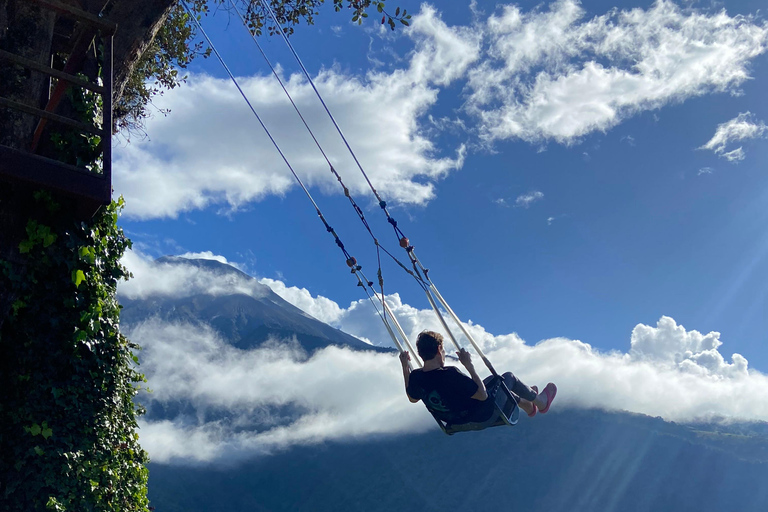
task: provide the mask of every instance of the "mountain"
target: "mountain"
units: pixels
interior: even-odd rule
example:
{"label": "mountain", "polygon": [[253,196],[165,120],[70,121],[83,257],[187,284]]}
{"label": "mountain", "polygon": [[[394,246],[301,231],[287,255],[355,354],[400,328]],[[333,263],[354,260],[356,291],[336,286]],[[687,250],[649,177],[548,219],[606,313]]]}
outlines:
{"label": "mountain", "polygon": [[198,293],[182,297],[160,296],[155,295],[148,299],[129,299],[121,297],[120,302],[123,307],[121,314],[121,323],[128,328],[152,317],[157,317],[165,321],[204,323],[212,327],[233,346],[242,349],[249,349],[260,345],[272,337],[283,339],[295,336],[303,348],[309,352],[330,345],[347,346],[354,349],[384,351],[391,350],[374,347],[356,338],[317,320],[281,298],[267,286],[259,283],[252,277],[229,265],[212,260],[183,258],[167,256],[156,260],[158,264],[195,266],[221,278],[232,277],[248,281],[250,289],[255,290],[258,298],[248,294],[215,295],[206,293]]}
{"label": "mountain", "polygon": [[765,512],[768,508],[768,439],[764,436],[703,433],[690,427],[636,414],[571,409],[550,413],[544,418],[521,422],[515,427],[502,427],[448,437],[437,430],[418,435],[384,437],[363,442],[335,443],[296,448],[230,468],[150,465],[150,503],[160,512],[351,511],[381,512],[462,511],[508,510],[532,512]]}

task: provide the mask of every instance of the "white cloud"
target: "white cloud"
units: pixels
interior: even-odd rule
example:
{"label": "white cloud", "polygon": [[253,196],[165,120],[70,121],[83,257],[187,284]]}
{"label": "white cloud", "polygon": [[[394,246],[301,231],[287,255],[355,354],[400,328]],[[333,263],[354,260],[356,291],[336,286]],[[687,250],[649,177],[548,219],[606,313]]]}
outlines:
{"label": "white cloud", "polygon": [[[156,462],[222,462],[257,456],[299,444],[316,443],[331,439],[361,439],[368,435],[396,434],[434,429],[434,422],[421,406],[412,405],[404,396],[399,365],[395,355],[358,352],[332,346],[307,356],[293,340],[277,340],[252,350],[239,350],[225,343],[211,328],[151,320],[133,327],[128,336],[145,348],[139,356],[153,393],[142,398],[149,405],[190,404],[196,413],[141,422],[142,443]],[[768,420],[768,377],[750,368],[744,356],[733,354],[729,363],[721,354],[724,343],[717,332],[703,333],[685,328],[668,317],[662,317],[655,326],[638,324],[628,336],[628,351],[604,353],[581,341],[564,338],[547,339],[532,346],[515,334],[495,335],[469,320],[465,325],[497,369],[514,371],[523,381],[541,386],[551,380],[559,385],[556,407],[596,407],[611,410],[627,410],[681,422],[718,414],[745,420]],[[274,280],[264,280],[286,299],[349,332],[382,344],[389,344],[386,332],[367,300],[355,301],[346,309],[325,298]],[[387,299],[411,340],[422,329],[440,329],[432,311],[404,304],[396,294]],[[170,272],[167,266],[137,266],[140,257],[134,256],[125,261],[141,281],[153,281]],[[208,282],[203,270],[181,264],[176,282]],[[158,287],[156,293],[185,293],[185,289]],[[243,284],[231,281],[230,292],[239,293]]]}
{"label": "white cloud", "polygon": [[[175,217],[181,212],[222,204],[234,210],[270,195],[283,195],[297,185],[291,173],[230,81],[192,73],[184,87],[171,90],[155,100],[159,108],[172,110],[170,116],[150,118],[146,128],[151,138],[115,150],[114,191],[126,197],[126,216],[137,218]],[[434,182],[464,164],[465,146],[457,145],[454,156],[440,156],[434,143],[421,133],[420,119],[437,100],[437,85],[444,86],[462,75],[477,55],[479,42],[467,29],[446,27],[434,9],[426,7],[413,20],[411,34],[417,45],[407,69],[397,69],[390,73],[370,71],[365,78],[347,75],[335,68],[323,70],[313,79],[373,183],[390,200],[420,205],[434,197]],[[271,76],[239,77],[239,83],[302,181],[309,187],[319,187],[328,193],[341,191],[322,156],[292,108],[275,78]],[[286,86],[335,167],[354,194],[369,194],[368,187],[309,85],[299,74],[284,78]]]}
{"label": "white cloud", "polygon": [[469,66],[479,58],[481,35],[471,27],[448,27],[440,18],[435,8],[427,4],[423,4],[420,13],[414,17],[409,34],[415,41],[415,46],[419,49],[413,53],[410,65],[411,71],[416,77],[416,82],[431,82],[444,87],[464,75]]}
{"label": "white cloud", "polygon": [[202,252],[187,252],[178,256],[178,257],[188,259],[205,259],[215,261],[222,263],[231,265],[239,269],[238,263],[228,261],[226,257],[212,253],[211,251],[204,251]]}
{"label": "white cloud", "polygon": [[[254,297],[262,297],[268,291],[265,286],[241,274],[227,273],[223,275],[204,268],[176,263],[154,262],[135,250],[128,250],[121,261],[134,276],[130,281],[120,283],[118,289],[119,296],[129,299],[143,299],[153,296],[167,296],[180,297],[203,293],[215,295],[238,293],[248,294]],[[227,263],[226,258],[207,253],[196,253],[196,256]],[[188,253],[187,258],[194,254]]]}
{"label": "white cloud", "polygon": [[752,17],[728,16],[725,11],[713,14],[679,7],[672,2],[661,0],[648,9],[616,10],[585,21],[584,10],[576,0],[561,0],[550,4],[548,11],[522,12],[518,6],[504,5],[501,13],[490,17],[485,28],[488,57],[470,71],[468,110],[481,118],[481,133],[486,140],[517,138],[533,141],[552,139],[567,144],[590,132],[607,130],[637,112],[656,109],[666,104],[713,92],[731,91],[749,77],[747,66],[750,60],[766,51],[768,40],[768,23],[757,24]]}
{"label": "white cloud", "polygon": [[[559,0],[542,9],[524,10],[508,4],[486,19],[449,27],[435,8],[425,3],[404,35],[412,39],[413,49],[403,57],[390,58],[391,69],[358,76],[337,67],[322,70],[314,79],[374,184],[389,200],[423,205],[435,196],[435,182],[463,165],[467,146],[490,145],[496,140],[518,138],[539,144],[550,139],[569,145],[590,132],[608,130],[631,115],[712,92],[736,92],[739,85],[749,78],[749,62],[767,50],[768,24],[752,16],[735,16],[679,7],[670,1],[660,0],[648,9],[615,10],[588,20],[577,0]],[[229,81],[192,73],[187,84],[155,99],[158,107],[171,110],[170,116],[150,119],[146,129],[152,138],[115,149],[114,188],[127,199],[126,215],[138,219],[176,217],[182,212],[214,206],[234,210],[270,195],[282,195],[296,187],[291,174]],[[323,159],[292,110],[279,85],[271,76],[248,76],[239,81],[295,169],[308,186],[333,194],[340,190]],[[298,74],[286,77],[287,87],[334,164],[354,194],[369,194],[368,188],[307,83]],[[454,124],[453,142],[436,142],[443,129],[429,120],[441,89],[460,81],[467,99]],[[722,154],[735,161],[743,155],[738,151]]]}
{"label": "white cloud", "polygon": [[728,364],[718,350],[722,343],[719,332],[711,332],[705,335],[695,330],[687,331],[672,318],[663,315],[655,327],[639,324],[632,332],[629,356],[634,360],[648,360],[663,363],[680,370],[719,377],[736,376],[746,376],[748,372],[746,359],[739,354],[732,354],[733,363]]}
{"label": "white cloud", "polygon": [[731,151],[726,152],[721,155],[722,157],[731,162],[735,162],[743,160],[746,156],[742,146]]}
{"label": "white cloud", "polygon": [[[309,358],[290,343],[274,343],[258,349],[243,351],[226,344],[210,329],[184,324],[170,324],[151,319],[129,331],[130,338],[144,345],[141,370],[148,376],[153,393],[142,397],[151,410],[153,404],[192,403],[197,418],[176,418],[141,423],[142,443],[154,461],[167,462],[177,459],[204,461],[250,457],[297,444],[314,443],[332,439],[353,439],[375,434],[428,429],[429,425],[403,402],[400,372],[394,356],[352,351],[333,347],[319,351]],[[287,422],[275,417],[280,406],[292,406],[300,414]],[[204,421],[207,413],[219,414],[215,421]]]}
{"label": "white cloud", "polygon": [[621,137],[620,142],[625,142],[631,146],[635,147],[636,143],[634,137],[630,135],[626,135]]}
{"label": "white cloud", "polygon": [[337,326],[340,319],[343,314],[343,311],[336,302],[321,296],[313,297],[306,288],[290,287],[281,281],[268,278],[260,278],[259,282],[269,287],[282,298],[317,319],[332,326]]}
{"label": "white cloud", "polygon": [[726,150],[731,143],[749,139],[753,139],[763,137],[768,131],[768,127],[763,121],[754,121],[754,117],[750,112],[741,113],[735,118],[718,125],[714,136],[705,144],[697,149],[707,149],[711,150],[716,154],[732,162],[743,160],[745,157],[745,152],[742,147],[727,151]]}
{"label": "white cloud", "polygon": [[533,191],[528,193],[518,196],[515,201],[515,206],[520,207],[528,208],[532,203],[543,199],[544,195],[541,191]]}

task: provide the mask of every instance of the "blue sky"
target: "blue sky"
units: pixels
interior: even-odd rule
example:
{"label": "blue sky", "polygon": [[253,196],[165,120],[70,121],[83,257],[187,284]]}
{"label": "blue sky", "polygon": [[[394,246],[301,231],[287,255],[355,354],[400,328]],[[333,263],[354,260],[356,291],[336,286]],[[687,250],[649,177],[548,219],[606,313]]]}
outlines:
{"label": "blue sky", "polygon": [[[733,148],[744,147],[746,158],[733,163],[701,147],[714,136],[717,126],[747,111],[755,124],[768,118],[768,101],[764,95],[768,73],[764,39],[760,54],[743,62],[748,79],[703,88],[697,95],[682,93],[649,107],[639,105],[604,129],[585,129],[585,134],[561,142],[550,138],[526,141],[516,137],[479,143],[477,118],[467,114],[468,85],[461,79],[437,89],[438,98],[415,119],[437,155],[451,158],[461,142],[470,146],[462,166],[437,179],[420,178],[434,186],[432,198],[417,205],[396,205],[392,211],[456,311],[494,332],[519,332],[526,340],[568,335],[604,349],[626,349],[629,331],[639,322],[650,323],[667,314],[690,329],[721,332],[729,350],[744,354],[757,369],[768,370],[768,305],[764,284],[768,278],[766,201],[768,145],[764,137],[731,143]],[[237,211],[221,214],[229,206],[222,200],[156,220],[122,220],[138,244],[174,240],[178,247],[159,245],[156,253],[211,251],[243,264],[259,275],[281,279],[342,303],[358,299],[360,292],[299,189],[293,187],[279,194],[237,204]],[[401,26],[395,34],[382,33],[374,22],[362,27],[348,23],[347,15],[323,11],[314,27],[300,27],[292,41],[313,75],[328,68],[363,82],[370,71],[403,69],[415,47]],[[269,77],[269,70],[237,20],[219,12],[204,25],[236,75]],[[350,207],[328,188],[312,190],[325,214],[373,277],[376,261]],[[472,11],[466,3],[448,2],[434,15],[451,27],[483,22],[490,14],[501,15],[501,4],[478,2]],[[755,14],[758,2],[728,2],[714,5],[694,4],[698,16],[716,16],[723,8],[728,16]],[[588,3],[571,30],[612,9],[652,9],[648,2],[616,5]],[[387,289],[399,291],[409,304],[421,301],[421,291],[386,266]],[[265,48],[287,77],[299,71],[281,41],[264,40]],[[215,57],[193,64],[191,84],[200,73],[226,78]],[[383,218],[363,190],[357,197],[373,221]],[[557,4],[519,5],[522,15],[560,9]],[[436,128],[428,116],[466,123],[464,129]],[[290,124],[286,136],[302,140],[308,153],[314,149],[298,125]],[[264,138],[255,120],[238,128],[247,131],[243,140]],[[381,238],[397,249],[385,224],[377,222]],[[528,206],[515,205],[515,200],[530,193],[534,199]],[[406,2],[401,5],[418,17],[420,4]],[[763,28],[765,20],[759,17],[742,21]],[[160,136],[149,122],[149,143]],[[358,171],[349,165],[338,172],[349,175]],[[229,82],[217,86],[235,90]]]}
{"label": "blue sky", "polygon": [[[768,24],[758,2],[666,2],[513,4],[444,2],[437,5],[400,2],[414,16],[412,27],[391,33],[372,21],[360,27],[325,7],[313,27],[299,27],[292,40],[361,161],[444,296],[463,320],[471,320],[491,348],[518,338],[531,346],[544,339],[540,353],[560,360],[578,354],[604,354],[601,365],[636,359],[716,381],[747,374],[745,357],[754,376],[768,371],[768,172],[768,99]],[[237,264],[316,317],[379,345],[389,342],[374,316],[358,317],[362,295],[337,248],[215,58],[194,62],[188,83],[156,100],[158,107],[172,110],[147,122],[147,138],[135,137],[116,148],[115,189],[129,201],[121,223],[136,245],[129,259],[139,282],[122,289],[134,295],[159,274],[148,261],[163,254],[202,254]],[[374,247],[239,21],[221,12],[204,19],[204,26],[326,216],[371,279],[376,275]],[[383,243],[405,258],[365,184],[281,40],[263,38],[263,45]],[[385,290],[408,318],[421,318],[429,307],[418,286],[387,260]],[[653,414],[652,395],[631,410]],[[547,360],[530,356],[542,376],[547,376]],[[723,396],[747,390],[734,384]],[[747,416],[768,419],[767,409]]]}

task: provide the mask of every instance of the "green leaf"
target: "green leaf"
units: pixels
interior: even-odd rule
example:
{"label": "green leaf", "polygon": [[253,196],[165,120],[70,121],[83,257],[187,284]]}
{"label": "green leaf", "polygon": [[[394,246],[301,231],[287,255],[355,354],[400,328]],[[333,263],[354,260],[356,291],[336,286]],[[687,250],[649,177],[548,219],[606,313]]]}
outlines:
{"label": "green leaf", "polygon": [[26,307],[26,303],[22,300],[21,299],[17,299],[12,305],[13,314],[14,316],[18,315],[18,312],[25,307]]}
{"label": "green leaf", "polygon": [[34,436],[35,436],[40,434],[42,429],[41,429],[40,425],[39,425],[35,423],[30,427],[29,428],[29,432]]}
{"label": "green leaf", "polygon": [[409,22],[404,19],[401,19],[400,21],[403,25],[408,26],[409,26]]}
{"label": "green leaf", "polygon": [[85,276],[82,270],[75,270],[77,271],[72,271],[72,276],[71,278],[76,287],[79,288],[80,284],[85,280]]}
{"label": "green leaf", "polygon": [[30,240],[23,240],[19,245],[19,249],[20,253],[25,254],[30,252],[34,245],[34,243]]}
{"label": "green leaf", "polygon": [[396,9],[395,16],[399,16],[400,12],[400,7],[397,7]]}
{"label": "green leaf", "polygon": [[35,446],[34,449],[35,453],[39,456],[41,456],[45,453],[43,449],[42,450],[39,446]]}

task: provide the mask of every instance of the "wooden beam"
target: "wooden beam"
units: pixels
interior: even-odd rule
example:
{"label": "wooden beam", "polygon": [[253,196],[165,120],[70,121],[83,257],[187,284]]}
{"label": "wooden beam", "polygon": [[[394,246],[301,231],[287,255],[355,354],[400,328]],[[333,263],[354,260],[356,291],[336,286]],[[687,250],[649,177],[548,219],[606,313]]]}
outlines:
{"label": "wooden beam", "polygon": [[73,127],[83,132],[94,134],[92,135],[103,136],[103,130],[89,124],[76,121],[66,117],[51,113],[41,109],[35,108],[0,96],[0,107],[4,107],[23,112]]}
{"label": "wooden beam", "polygon": [[106,88],[97,84],[95,84],[71,74],[40,64],[34,61],[0,49],[0,59],[6,60],[27,68],[35,70],[48,75],[79,86],[88,89],[101,95],[106,94]]}
{"label": "wooden beam", "polygon": [[80,199],[86,202],[99,205],[111,202],[111,183],[102,175],[44,157],[25,152],[0,144],[0,180],[26,182]]}
{"label": "wooden beam", "polygon": [[116,31],[117,25],[95,15],[74,7],[55,0],[27,0],[65,15],[95,27],[99,29],[104,35],[112,35]]}

